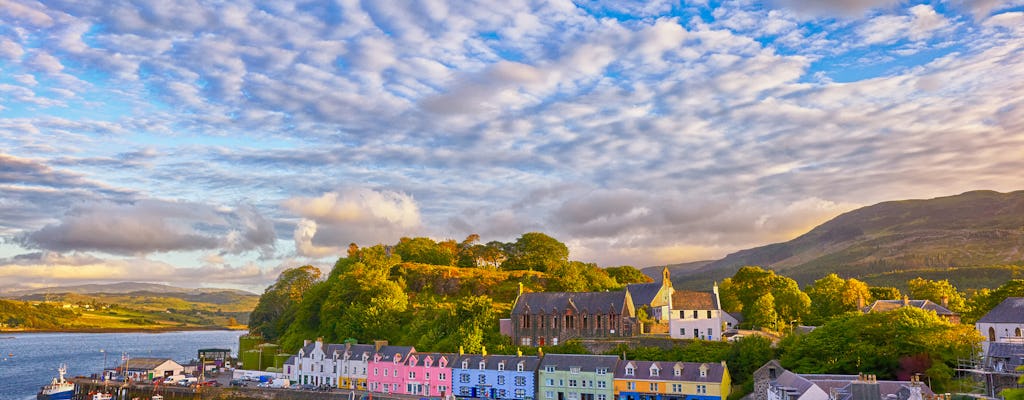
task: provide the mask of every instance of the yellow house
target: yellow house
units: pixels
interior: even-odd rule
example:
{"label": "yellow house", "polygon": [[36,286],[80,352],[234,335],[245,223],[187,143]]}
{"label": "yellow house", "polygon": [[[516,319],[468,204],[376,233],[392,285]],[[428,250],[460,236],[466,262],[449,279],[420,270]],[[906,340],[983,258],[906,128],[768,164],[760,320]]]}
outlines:
{"label": "yellow house", "polygon": [[717,363],[669,362],[627,360],[619,363],[614,376],[614,392],[617,400],[724,400],[728,397],[731,383],[730,376],[725,362]]}

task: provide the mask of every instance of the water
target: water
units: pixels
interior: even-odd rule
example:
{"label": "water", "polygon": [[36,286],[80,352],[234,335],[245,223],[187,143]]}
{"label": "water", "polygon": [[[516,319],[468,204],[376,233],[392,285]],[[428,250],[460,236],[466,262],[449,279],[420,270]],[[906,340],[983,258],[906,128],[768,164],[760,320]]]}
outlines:
{"label": "water", "polygon": [[105,361],[108,368],[121,362],[122,352],[127,352],[130,357],[151,357],[170,358],[183,365],[195,359],[199,348],[231,348],[233,355],[237,355],[239,336],[244,335],[245,331],[184,331],[156,333],[0,333],[0,400],[33,400],[40,387],[49,383],[61,363],[67,363],[67,377],[86,376],[102,371]]}

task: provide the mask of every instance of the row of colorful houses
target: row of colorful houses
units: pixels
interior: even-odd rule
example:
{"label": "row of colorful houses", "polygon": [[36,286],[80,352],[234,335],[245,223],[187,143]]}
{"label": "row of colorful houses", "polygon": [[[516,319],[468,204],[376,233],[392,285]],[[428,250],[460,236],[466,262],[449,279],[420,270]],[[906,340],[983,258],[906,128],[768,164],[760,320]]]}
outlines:
{"label": "row of colorful houses", "polygon": [[410,346],[389,346],[385,344],[326,344],[319,340],[309,342],[284,364],[284,373],[299,384],[320,385],[381,393],[401,394],[440,398],[532,400],[723,400],[729,395],[730,377],[725,363],[704,363],[621,360],[617,356],[552,354],[540,356],[439,353],[420,353]]}

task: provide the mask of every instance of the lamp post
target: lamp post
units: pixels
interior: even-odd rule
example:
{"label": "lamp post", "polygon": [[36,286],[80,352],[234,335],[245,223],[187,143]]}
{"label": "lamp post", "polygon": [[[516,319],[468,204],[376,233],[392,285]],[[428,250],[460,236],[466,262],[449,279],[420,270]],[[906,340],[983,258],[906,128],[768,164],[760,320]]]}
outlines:
{"label": "lamp post", "polygon": [[99,350],[103,355],[104,359],[103,364],[101,371],[101,375],[105,381],[106,377],[106,371],[107,357],[107,353],[104,348]]}

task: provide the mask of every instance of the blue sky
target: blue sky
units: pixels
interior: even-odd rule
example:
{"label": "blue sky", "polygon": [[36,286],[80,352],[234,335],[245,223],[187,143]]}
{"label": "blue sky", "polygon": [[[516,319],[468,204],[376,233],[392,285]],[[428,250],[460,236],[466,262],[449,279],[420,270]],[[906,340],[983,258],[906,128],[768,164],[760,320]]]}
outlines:
{"label": "blue sky", "polygon": [[410,1],[378,2],[34,1],[0,2],[0,219],[0,289],[128,280],[262,290],[284,268],[307,264],[328,268],[349,244],[395,243],[402,236],[510,241],[528,231],[543,231],[570,245],[572,259],[611,265],[649,266],[716,258],[740,249],[787,240],[840,213],[880,201],[950,195],[977,189],[1010,191],[1024,189],[1024,5],[1021,0],[910,2],[886,0],[817,0],[657,2],[587,1]]}

